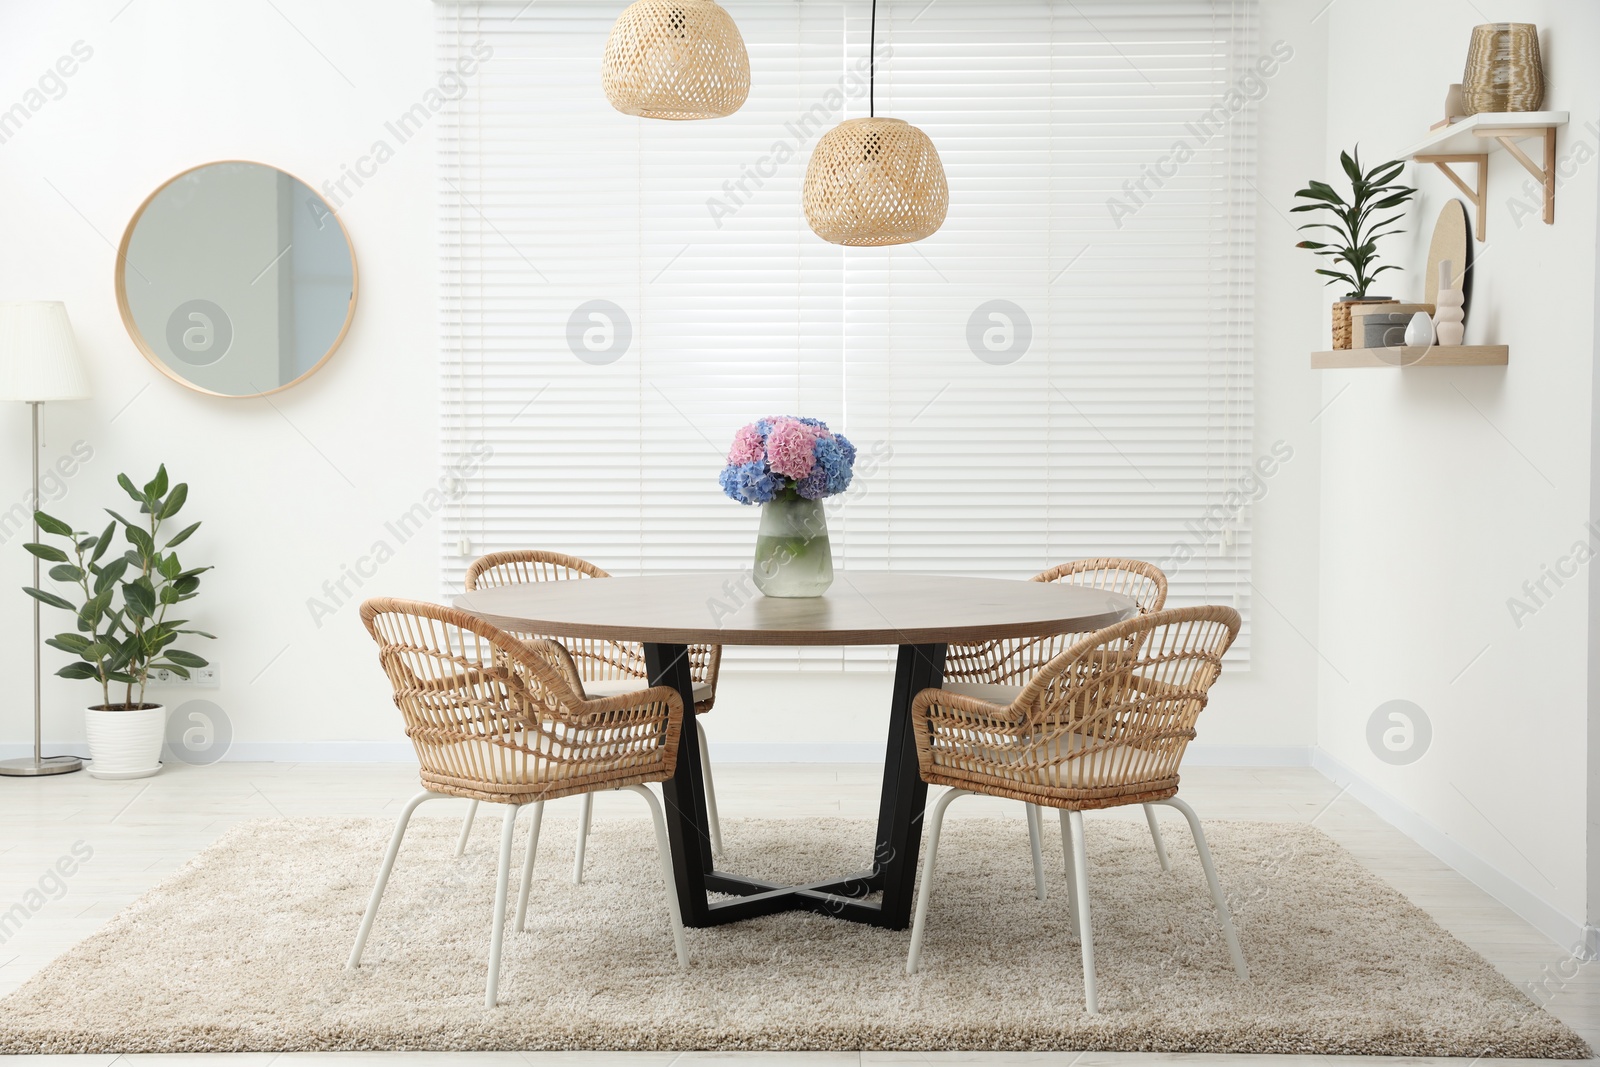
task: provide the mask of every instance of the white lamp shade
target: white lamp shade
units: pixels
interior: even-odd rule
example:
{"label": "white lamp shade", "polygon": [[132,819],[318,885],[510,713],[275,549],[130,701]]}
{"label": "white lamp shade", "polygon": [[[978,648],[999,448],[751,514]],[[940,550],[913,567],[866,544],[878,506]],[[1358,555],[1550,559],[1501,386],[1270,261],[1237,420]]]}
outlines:
{"label": "white lamp shade", "polygon": [[0,400],[36,402],[86,398],[90,394],[87,374],[79,356],[64,303],[55,301],[0,301]]}

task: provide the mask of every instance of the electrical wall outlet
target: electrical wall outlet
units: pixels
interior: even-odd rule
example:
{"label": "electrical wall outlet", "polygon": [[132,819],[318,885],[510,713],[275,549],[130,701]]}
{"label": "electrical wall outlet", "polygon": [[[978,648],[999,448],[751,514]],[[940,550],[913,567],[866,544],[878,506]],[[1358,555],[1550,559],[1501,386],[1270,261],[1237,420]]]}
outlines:
{"label": "electrical wall outlet", "polygon": [[166,669],[155,669],[150,672],[149,679],[151,685],[158,686],[205,688],[218,688],[220,684],[219,667],[214,663],[204,667],[189,669],[190,679],[185,679]]}

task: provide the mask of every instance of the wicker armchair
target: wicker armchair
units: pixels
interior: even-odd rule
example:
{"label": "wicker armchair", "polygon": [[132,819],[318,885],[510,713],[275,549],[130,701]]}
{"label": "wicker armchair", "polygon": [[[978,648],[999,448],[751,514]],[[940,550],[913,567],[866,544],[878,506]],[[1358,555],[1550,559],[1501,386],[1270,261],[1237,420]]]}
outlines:
{"label": "wicker armchair", "polygon": [[1178,798],[1179,764],[1221,665],[1221,658],[1237,634],[1241,617],[1230,607],[1213,606],[1175,609],[1135,617],[1086,637],[1039,670],[1017,698],[1005,706],[941,689],[926,689],[914,699],[912,716],[921,775],[926,782],[952,787],[935,803],[907,965],[908,975],[918,970],[943,818],[952,800],[975,793],[1015,799],[1028,804],[1057,808],[1069,840],[1070,906],[1080,933],[1087,1011],[1098,1011],[1082,812],[1088,810],[1135,804],[1162,804],[1178,809],[1189,824],[1235,969],[1242,980],[1248,973],[1200,822],[1192,809]]}
{"label": "wicker armchair", "polygon": [[533,805],[534,821],[523,863],[515,926],[524,929],[543,804],[547,800],[604,789],[630,789],[645,798],[653,818],[677,954],[683,967],[688,961],[662,809],[646,785],[672,777],[683,716],[682,700],[671,687],[654,687],[602,698],[585,698],[572,684],[577,672],[567,651],[554,642],[518,639],[464,612],[436,605],[393,599],[373,599],[362,604],[361,619],[379,647],[379,657],[420,763],[423,788],[402,810],[383,861],[347,967],[357,968],[412,814],[421,803],[434,798],[456,797],[505,805],[488,966],[486,1005],[496,1007],[515,819],[520,807]]}
{"label": "wicker armchair", "polygon": [[[1037,638],[999,639],[976,644],[948,646],[943,688],[953,693],[976,697],[991,703],[1008,704],[1019,696],[1027,682],[1047,663],[1087,635],[1070,633]],[[1131,559],[1102,557],[1074,561],[1058,565],[1033,576],[1032,581],[1067,584],[1119,593],[1133,599],[1143,615],[1163,609],[1169,584],[1163,571],[1151,563]],[[1044,900],[1045,886],[1041,849],[1042,827],[1039,809],[1030,803],[1026,811],[1037,895]],[[1153,806],[1146,805],[1144,811],[1161,870],[1171,869]],[[1063,826],[1062,846],[1064,860],[1070,873],[1069,839]]]}
{"label": "wicker armchair", "polygon": [[[600,639],[547,638],[561,643],[570,655],[580,682],[574,687],[585,696],[610,696],[641,689],[650,684],[641,644]],[[488,554],[471,563],[464,584],[468,591],[536,582],[611,577],[606,571],[581,558],[544,550],[512,550]],[[720,646],[689,645],[696,715],[706,714],[714,705],[722,650]],[[720,825],[705,731],[702,725],[697,732],[706,794],[709,828],[714,853],[723,853]],[[582,883],[588,833],[592,816],[592,796],[584,796],[573,874],[574,883]],[[473,804],[465,817],[456,854],[463,854],[477,809]],[[516,635],[524,639],[541,639],[541,635]]]}
{"label": "wicker armchair", "polygon": [[[947,687],[959,692],[950,682],[972,687],[1007,686],[1020,690],[1039,669],[1086,635],[1070,633],[1036,638],[1000,639],[970,645],[950,644],[943,676]],[[1163,609],[1169,584],[1164,573],[1153,564],[1133,559],[1095,558],[1067,562],[1044,571],[1029,579],[1035,582],[1065,584],[1109,591],[1130,597],[1145,614]],[[967,694],[993,697],[994,692],[973,691]]]}

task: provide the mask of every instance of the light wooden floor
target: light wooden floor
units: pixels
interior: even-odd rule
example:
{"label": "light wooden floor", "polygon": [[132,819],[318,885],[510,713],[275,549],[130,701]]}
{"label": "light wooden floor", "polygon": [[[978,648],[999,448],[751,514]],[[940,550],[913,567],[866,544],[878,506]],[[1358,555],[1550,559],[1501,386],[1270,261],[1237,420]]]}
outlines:
{"label": "light wooden floor", "polygon": [[[149,780],[101,782],[80,773],[50,780],[0,779],[0,912],[12,905],[79,841],[94,853],[64,888],[0,946],[0,995],[4,995],[213,841],[225,828],[240,820],[300,815],[391,816],[418,787],[414,769],[398,765],[222,764],[201,768],[178,765]],[[1193,768],[1185,771],[1183,794],[1205,819],[1305,820],[1323,829],[1518,984],[1535,983],[1571,956],[1310,769]],[[243,1065],[357,1061],[360,1067],[382,1064],[544,1067],[557,1064],[622,1065],[805,1064],[820,1067],[890,1063],[961,1063],[1078,1065],[1189,1063],[1292,1065],[1314,1063],[1467,1063],[1463,1060],[1368,1060],[1364,1058],[1200,1056],[1089,1053],[813,1054],[516,1054],[347,1053],[319,1055],[0,1057],[33,1063],[58,1060],[91,1065],[162,1061]],[[724,816],[872,816],[877,808],[880,768],[868,765],[729,765],[717,768],[718,793]],[[1548,1006],[1594,1046],[1600,1046],[1600,966],[1587,964],[1558,989]],[[994,816],[1021,819],[1021,805],[973,799],[951,808],[951,818]],[[644,817],[644,808],[628,798],[604,795],[597,799],[595,819]],[[1134,813],[1103,813],[1091,818],[1142,817]],[[1496,1060],[1484,1064],[1554,1062]]]}

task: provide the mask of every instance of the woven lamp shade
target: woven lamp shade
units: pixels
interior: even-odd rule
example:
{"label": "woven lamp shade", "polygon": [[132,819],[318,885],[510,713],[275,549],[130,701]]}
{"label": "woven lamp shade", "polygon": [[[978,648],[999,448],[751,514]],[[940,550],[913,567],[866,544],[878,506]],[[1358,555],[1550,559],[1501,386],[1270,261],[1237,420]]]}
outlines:
{"label": "woven lamp shade", "polygon": [[825,241],[849,246],[882,246],[916,242],[935,233],[945,220],[948,206],[948,188],[942,163],[932,141],[919,129],[899,119],[871,117],[846,120],[820,138],[808,165],[802,201],[809,226]]}
{"label": "woven lamp shade", "polygon": [[613,26],[603,55],[602,84],[608,100],[620,112],[647,118],[677,120],[717,118],[733,114],[745,103],[750,87],[750,68],[745,44],[731,16],[713,0],[639,0],[627,8]]}

